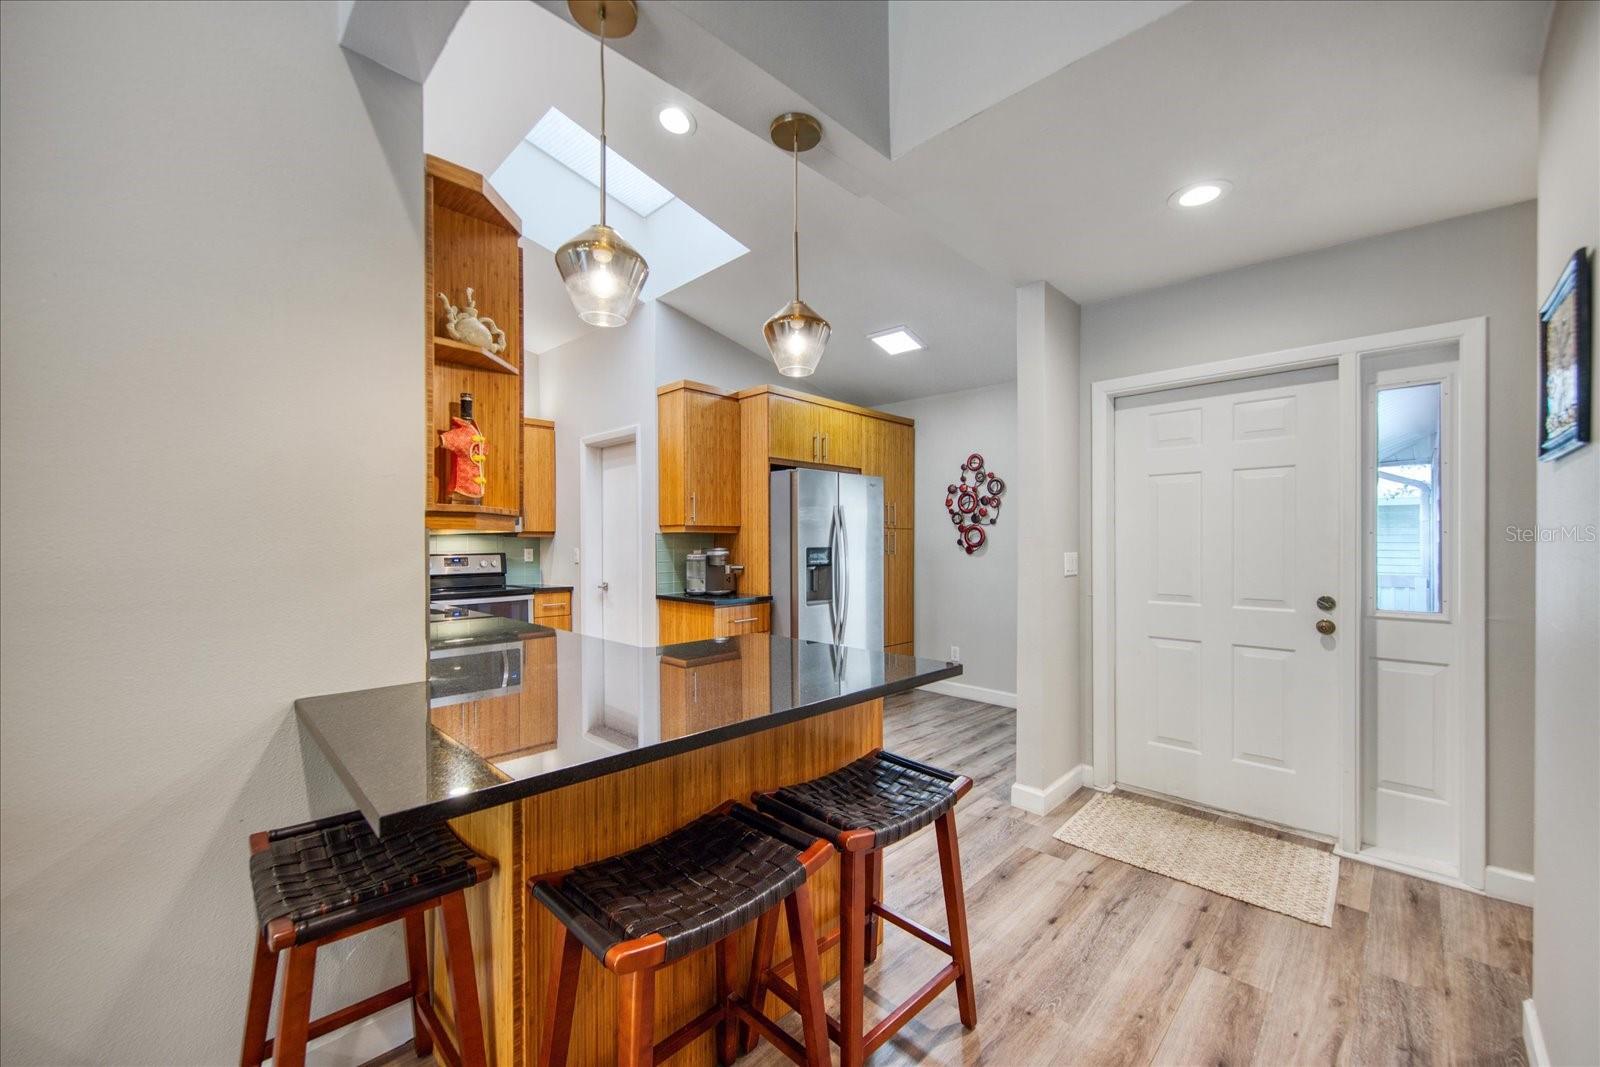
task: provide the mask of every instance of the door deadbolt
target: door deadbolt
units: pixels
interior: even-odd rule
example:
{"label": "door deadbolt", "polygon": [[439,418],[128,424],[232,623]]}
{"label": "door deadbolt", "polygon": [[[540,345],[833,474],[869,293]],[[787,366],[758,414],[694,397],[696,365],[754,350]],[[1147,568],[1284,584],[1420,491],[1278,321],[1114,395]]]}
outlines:
{"label": "door deadbolt", "polygon": [[1332,635],[1336,630],[1336,625],[1331,619],[1321,619],[1316,622],[1315,627],[1318,633],[1325,636]]}
{"label": "door deadbolt", "polygon": [[1316,603],[1316,607],[1320,610],[1326,612],[1333,611],[1336,607],[1336,601],[1332,596],[1322,595],[1317,598]]}

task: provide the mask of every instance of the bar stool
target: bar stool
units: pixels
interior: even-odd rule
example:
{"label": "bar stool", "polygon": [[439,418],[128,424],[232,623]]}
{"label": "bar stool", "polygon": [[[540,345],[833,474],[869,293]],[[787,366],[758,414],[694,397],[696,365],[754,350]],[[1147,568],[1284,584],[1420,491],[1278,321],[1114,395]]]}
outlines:
{"label": "bar stool", "polygon": [[[275,1067],[302,1067],[308,1041],[395,1004],[411,999],[416,1053],[428,1056],[436,1042],[446,1063],[485,1067],[486,1057],[472,947],[463,890],[490,877],[495,863],[475,853],[443,824],[378,838],[358,811],[250,836],[250,871],[259,922],[240,1064],[256,1067],[270,1057]],[[313,1021],[310,1012],[316,952],[322,946],[397,920],[404,922],[409,981]],[[423,920],[425,911],[440,907],[449,951],[449,965],[460,1050],[451,1043],[431,1005]],[[266,1038],[279,950],[289,950],[289,965],[281,999],[276,1040]]]}
{"label": "bar stool", "polygon": [[[544,1067],[566,1064],[581,953],[585,947],[619,979],[616,1063],[621,1067],[641,1067],[663,1061],[715,1026],[718,1063],[730,1064],[737,1053],[738,1024],[756,1028],[794,1062],[811,1067],[829,1067],[829,1057],[809,879],[832,855],[832,847],[744,806],[730,803],[663,837],[631,851],[560,874],[536,878],[530,883],[533,896],[563,924],[549,987],[539,1062]],[[803,1047],[732,990],[732,935],[755,918],[775,930],[776,907],[785,906],[792,942],[799,947],[795,973],[804,1040]],[[655,977],[659,968],[715,943],[716,1003],[658,1043],[653,1034]]]}
{"label": "bar stool", "polygon": [[[842,853],[840,925],[819,943],[819,952],[841,943],[839,1020],[828,1019],[829,1032],[840,1045],[842,1067],[857,1067],[954,981],[960,1020],[969,1031],[976,1025],[977,1016],[954,809],[957,802],[971,787],[971,779],[880,750],[819,778],[756,796],[758,809],[804,831],[833,841]],[[882,849],[931,823],[935,824],[949,941],[882,905]],[[877,920],[882,918],[950,956],[950,963],[870,1030],[863,1034],[864,966],[876,954]],[[753,981],[750,1000],[758,1009],[768,991],[791,1003],[795,990],[782,978],[788,967],[763,967]],[[747,1052],[758,1040],[754,1033],[744,1035]],[[770,959],[770,944],[757,950],[763,961]]]}

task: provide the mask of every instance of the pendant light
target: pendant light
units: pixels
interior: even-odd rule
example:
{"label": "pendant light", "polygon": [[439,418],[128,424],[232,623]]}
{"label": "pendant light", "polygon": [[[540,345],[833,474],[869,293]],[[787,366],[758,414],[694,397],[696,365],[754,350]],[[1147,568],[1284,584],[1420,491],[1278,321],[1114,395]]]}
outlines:
{"label": "pendant light", "polygon": [[831,332],[830,324],[800,298],[799,267],[798,180],[798,154],[819,144],[823,133],[819,123],[811,114],[787,113],[773,120],[770,130],[771,138],[776,145],[791,152],[794,168],[794,201],[793,250],[795,285],[794,299],[766,322],[762,330],[778,372],[789,377],[807,377],[815,372]]}
{"label": "pendant light", "polygon": [[569,9],[575,21],[600,39],[600,221],[568,241],[555,254],[555,261],[570,298],[581,319],[590,326],[611,327],[625,326],[636,305],[650,268],[642,256],[606,223],[606,148],[605,38],[628,36],[637,24],[637,10],[634,0],[569,0]]}

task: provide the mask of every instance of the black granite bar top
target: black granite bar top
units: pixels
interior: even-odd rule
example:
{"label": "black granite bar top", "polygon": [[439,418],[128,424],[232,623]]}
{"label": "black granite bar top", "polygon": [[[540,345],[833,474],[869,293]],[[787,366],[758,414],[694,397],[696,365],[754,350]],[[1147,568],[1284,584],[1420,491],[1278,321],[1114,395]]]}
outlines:
{"label": "black granite bar top", "polygon": [[429,651],[433,652],[442,650],[500,643],[522,639],[553,636],[555,631],[549,627],[481,613],[472,613],[472,617],[429,622]]}
{"label": "black granite bar top", "polygon": [[429,709],[427,682],[299,699],[296,714],[379,835],[486,808],[962,674],[961,665],[760,634],[654,648],[625,645],[554,629],[525,644],[520,689],[508,695]]}
{"label": "black granite bar top", "polygon": [[772,597],[768,595],[740,596],[712,596],[681,593],[656,593],[656,599],[714,606],[733,606],[748,605],[771,602]]}

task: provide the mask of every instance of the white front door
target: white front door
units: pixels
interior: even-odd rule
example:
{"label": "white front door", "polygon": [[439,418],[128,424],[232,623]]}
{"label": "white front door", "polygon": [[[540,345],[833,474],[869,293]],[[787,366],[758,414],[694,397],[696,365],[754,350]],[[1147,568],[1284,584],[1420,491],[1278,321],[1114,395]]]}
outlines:
{"label": "white front door", "polygon": [[1317,600],[1338,590],[1337,379],[1332,366],[1126,398],[1117,401],[1114,450],[1115,714],[1116,777],[1119,783],[1326,835],[1338,833],[1340,691],[1336,647],[1343,634],[1320,635],[1317,622],[1355,616],[1352,612],[1319,609]]}
{"label": "white front door", "polygon": [[1362,845],[1378,855],[1453,875],[1459,875],[1463,794],[1461,695],[1458,690],[1459,594],[1458,516],[1461,496],[1457,489],[1456,436],[1458,395],[1456,361],[1419,363],[1402,355],[1368,358],[1364,386],[1365,515],[1362,704]]}

